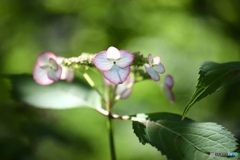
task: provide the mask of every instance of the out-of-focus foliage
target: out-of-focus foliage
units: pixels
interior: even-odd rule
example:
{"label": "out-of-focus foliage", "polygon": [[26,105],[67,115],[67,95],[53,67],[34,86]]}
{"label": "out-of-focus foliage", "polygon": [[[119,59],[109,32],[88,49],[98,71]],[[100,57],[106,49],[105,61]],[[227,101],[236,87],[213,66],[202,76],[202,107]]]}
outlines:
{"label": "out-of-focus foliage", "polygon": [[[161,61],[165,66],[168,73],[172,74],[175,80],[174,90],[177,102],[171,106],[156,86],[160,85],[149,81],[139,83],[134,86],[133,92],[129,99],[118,102],[114,111],[120,114],[134,114],[140,112],[159,112],[166,111],[181,114],[186,104],[194,91],[197,81],[199,66],[206,61],[223,62],[236,61],[240,59],[239,43],[240,39],[240,9],[237,1],[231,0],[199,0],[165,1],[161,0],[145,1],[109,0],[105,1],[97,0],[92,1],[74,0],[34,0],[30,1],[6,0],[0,0],[0,58],[1,72],[9,74],[14,73],[31,73],[38,54],[45,51],[52,51],[58,55],[67,57],[76,56],[83,52],[90,52],[95,53],[106,49],[112,45],[120,49],[127,49],[131,51],[140,51],[145,54],[152,53],[153,56],[160,55]],[[20,147],[5,144],[14,141],[11,139],[7,140],[6,135],[12,137],[15,142],[20,142],[28,151],[32,148],[25,144],[31,137],[40,142],[37,148],[33,153],[39,159],[53,159],[60,156],[63,160],[75,159],[108,159],[109,155],[105,118],[92,110],[80,109],[73,109],[64,111],[36,110],[24,105],[23,109],[33,111],[25,113],[18,112],[22,105],[13,103],[9,95],[10,85],[5,79],[0,79],[0,101],[1,105],[0,116],[0,141],[4,141],[5,149],[0,151],[12,156],[8,159],[13,159],[20,154],[27,153],[26,155],[31,156],[30,152],[23,152]],[[195,108],[188,115],[198,121],[214,121],[224,126],[240,137],[239,123],[239,102],[238,97],[239,89],[237,85],[224,92],[210,96],[196,104]],[[115,134],[117,157],[121,159],[165,159],[158,151],[149,146],[142,146],[132,133],[131,122],[115,121]],[[26,123],[20,123],[22,118],[31,126],[37,127],[42,133],[47,129],[36,126],[37,122],[42,125],[47,124],[59,128],[57,133],[62,134],[66,132],[69,136],[75,135],[88,140],[89,150],[93,150],[95,154],[89,154],[85,151],[86,143],[82,143],[82,148],[77,146],[77,151],[56,140],[55,136],[50,136],[43,141],[35,134],[15,131],[25,127]],[[55,119],[50,121],[42,112]]]}
{"label": "out-of-focus foliage", "polygon": [[69,83],[65,81],[59,81],[51,85],[45,86],[40,85],[36,83],[31,75],[23,74],[25,75],[10,75],[7,77],[11,80],[12,88],[12,94],[14,99],[19,101],[24,102],[35,107],[43,108],[48,109],[66,109],[78,107],[88,107],[97,108],[101,107],[101,99],[97,92],[82,80],[76,79],[73,82]]}

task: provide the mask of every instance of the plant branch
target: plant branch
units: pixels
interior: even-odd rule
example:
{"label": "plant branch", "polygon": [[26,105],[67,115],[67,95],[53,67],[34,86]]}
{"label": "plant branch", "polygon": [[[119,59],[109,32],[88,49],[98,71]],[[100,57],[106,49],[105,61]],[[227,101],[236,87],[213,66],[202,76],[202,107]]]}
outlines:
{"label": "plant branch", "polygon": [[100,89],[96,88],[95,84],[91,78],[87,73],[83,73],[83,76],[92,88],[95,89],[102,99],[103,102],[106,103],[106,99],[105,101],[103,94],[98,90]]}

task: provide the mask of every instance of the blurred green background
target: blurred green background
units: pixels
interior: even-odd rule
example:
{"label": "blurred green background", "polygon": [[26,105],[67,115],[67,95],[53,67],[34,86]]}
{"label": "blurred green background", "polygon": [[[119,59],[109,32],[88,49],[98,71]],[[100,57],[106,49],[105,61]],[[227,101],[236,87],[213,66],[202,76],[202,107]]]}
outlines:
{"label": "blurred green background", "polygon": [[[174,90],[177,101],[171,105],[162,93],[160,84],[149,80],[135,85],[132,95],[127,99],[116,104],[114,112],[121,114],[132,114],[146,112],[161,112],[165,111],[175,113],[182,114],[184,108],[194,91],[197,82],[199,66],[206,61],[225,62],[240,60],[240,6],[237,0],[186,0],[174,1],[154,0],[150,1],[142,0],[135,1],[123,0],[95,0],[91,1],[81,0],[0,0],[0,62],[2,74],[12,74],[31,73],[38,54],[45,51],[51,51],[60,56],[68,57],[77,56],[83,52],[96,53],[111,46],[132,51],[139,51],[145,54],[151,53],[155,56],[160,54],[162,62],[165,66],[167,74],[173,74],[175,81]],[[0,79],[0,159],[7,160],[75,160],[79,159],[88,160],[105,160],[110,158],[108,140],[106,128],[106,118],[91,109],[83,108],[64,110],[44,110],[30,107],[24,104],[12,101],[9,92],[12,86],[4,79]],[[212,95],[197,103],[187,116],[198,121],[209,121],[216,122],[226,127],[240,139],[240,105],[239,101],[240,85],[237,84],[228,89]],[[130,121],[114,121],[117,158],[121,160],[149,160],[166,159],[160,152],[148,145],[142,146],[133,132]]]}

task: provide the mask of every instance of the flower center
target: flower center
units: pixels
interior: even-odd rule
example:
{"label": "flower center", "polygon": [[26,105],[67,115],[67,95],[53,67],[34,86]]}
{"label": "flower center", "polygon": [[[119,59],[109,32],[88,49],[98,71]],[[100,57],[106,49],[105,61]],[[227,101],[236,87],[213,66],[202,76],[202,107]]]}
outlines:
{"label": "flower center", "polygon": [[48,67],[51,71],[52,70],[56,71],[58,69],[58,65],[56,61],[51,58],[50,57]]}

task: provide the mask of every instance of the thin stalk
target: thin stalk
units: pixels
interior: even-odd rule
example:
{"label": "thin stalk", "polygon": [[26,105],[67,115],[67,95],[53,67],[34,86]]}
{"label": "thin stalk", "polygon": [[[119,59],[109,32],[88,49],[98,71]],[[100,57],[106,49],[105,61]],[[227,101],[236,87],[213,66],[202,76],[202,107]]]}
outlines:
{"label": "thin stalk", "polygon": [[83,73],[82,72],[83,76],[92,88],[95,89],[102,99],[102,100],[105,104],[106,102],[104,98],[104,95],[99,91],[97,87],[96,87],[94,82],[91,78],[87,73]]}
{"label": "thin stalk", "polygon": [[110,148],[111,160],[116,160],[115,144],[114,143],[113,128],[113,122],[112,124],[113,117],[112,112],[112,108],[114,104],[115,95],[112,93],[115,93],[116,91],[116,86],[114,86],[113,92],[110,89],[109,91],[109,95],[108,93],[109,100],[107,104],[106,103],[106,108],[108,112],[108,116],[106,117],[108,117],[107,124],[108,128],[109,140]]}
{"label": "thin stalk", "polygon": [[113,130],[112,117],[110,113],[108,115],[108,119],[107,123],[108,127],[109,140],[110,148],[111,160],[116,160],[115,146],[114,143]]}

